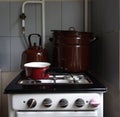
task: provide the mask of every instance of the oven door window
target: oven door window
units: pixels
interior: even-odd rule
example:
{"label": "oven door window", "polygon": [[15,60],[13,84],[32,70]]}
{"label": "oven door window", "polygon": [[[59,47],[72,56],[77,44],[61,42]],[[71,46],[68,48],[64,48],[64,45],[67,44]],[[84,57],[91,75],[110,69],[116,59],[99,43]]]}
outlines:
{"label": "oven door window", "polygon": [[83,111],[79,112],[77,111],[73,112],[75,111],[71,112],[66,112],[68,111],[60,112],[54,112],[56,111],[52,112],[33,112],[26,111],[22,112],[16,112],[16,117],[98,117],[97,114],[97,112],[95,111]]}

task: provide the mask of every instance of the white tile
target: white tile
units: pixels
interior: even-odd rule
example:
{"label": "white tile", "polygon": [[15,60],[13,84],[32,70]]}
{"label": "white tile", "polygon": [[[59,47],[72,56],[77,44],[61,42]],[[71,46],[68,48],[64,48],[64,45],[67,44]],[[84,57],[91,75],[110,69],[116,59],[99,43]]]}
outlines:
{"label": "white tile", "polygon": [[26,17],[25,22],[26,34],[28,35],[32,33],[35,33],[36,29],[35,31],[36,21],[36,16],[35,11],[36,13],[36,7],[35,6],[37,5],[33,4],[26,4],[25,7],[25,13]]}
{"label": "white tile", "polygon": [[22,53],[25,49],[22,42],[22,38],[18,37],[12,37],[11,40],[11,54],[10,52],[11,56],[11,71],[16,71],[20,70],[21,61],[21,57]]}
{"label": "white tile", "polygon": [[10,36],[10,24],[9,26],[10,21],[10,17],[9,6],[9,2],[0,2],[0,28],[1,26],[0,31],[0,36]]}
{"label": "white tile", "polygon": [[42,8],[41,4],[37,4],[35,10],[36,11],[35,13],[36,17],[35,15],[36,20],[35,18],[36,21],[35,22],[35,33],[37,33],[41,35],[42,33]]}
{"label": "white tile", "polygon": [[72,27],[76,27],[74,28],[79,31],[83,31],[83,17],[84,19],[83,14],[83,1],[66,1],[62,2],[62,7],[61,5],[62,9],[62,17],[61,15],[62,21],[62,29],[63,29],[67,30],[68,28],[72,26]]}
{"label": "white tile", "polygon": [[11,57],[10,52],[10,37],[0,37],[0,67],[1,67],[3,71],[7,71],[10,70],[10,55]]}
{"label": "white tile", "polygon": [[45,22],[46,28],[46,37],[50,36],[52,32],[50,31],[53,30],[60,30],[61,28],[61,2],[60,1],[58,2],[46,2],[45,7],[45,20],[46,24]]}
{"label": "white tile", "polygon": [[11,36],[20,36],[21,34],[22,29],[21,26],[22,28],[21,21],[20,17],[19,17],[22,11],[22,7],[21,9],[22,5],[23,2],[17,1],[19,2],[13,1],[15,2],[10,2],[10,28]]}

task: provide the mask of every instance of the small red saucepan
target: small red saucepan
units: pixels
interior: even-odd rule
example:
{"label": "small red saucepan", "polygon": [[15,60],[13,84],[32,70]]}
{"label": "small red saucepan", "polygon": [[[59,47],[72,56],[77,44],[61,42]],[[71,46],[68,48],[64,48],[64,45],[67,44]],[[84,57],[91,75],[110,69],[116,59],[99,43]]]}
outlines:
{"label": "small red saucepan", "polygon": [[26,75],[26,76],[31,78],[35,80],[46,78],[50,77],[48,76],[50,75],[46,73],[46,70],[50,68],[49,67],[51,64],[47,62],[32,62],[24,64]]}

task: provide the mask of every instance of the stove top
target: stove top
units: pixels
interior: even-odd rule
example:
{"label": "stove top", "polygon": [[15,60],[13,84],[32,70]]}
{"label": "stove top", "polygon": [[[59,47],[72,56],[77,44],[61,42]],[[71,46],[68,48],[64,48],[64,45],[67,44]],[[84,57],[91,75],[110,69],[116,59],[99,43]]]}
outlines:
{"label": "stove top", "polygon": [[70,85],[75,84],[93,84],[93,83],[90,79],[86,74],[66,74],[62,75],[58,74],[60,75],[50,75],[49,78],[45,78],[37,80],[34,80],[30,78],[28,78],[18,81],[18,84],[23,85],[37,85],[52,84],[50,85],[55,84],[72,84]]}
{"label": "stove top", "polygon": [[51,71],[49,72],[50,74],[49,78],[46,78],[38,80],[33,80],[30,78],[26,78],[25,71],[20,72],[18,76],[15,77],[13,81],[9,83],[9,84],[5,89],[4,93],[10,94],[15,93],[68,93],[85,92],[94,92],[98,91],[102,92],[106,92],[107,88],[94,77],[89,73],[68,73],[60,70],[54,71],[56,70],[52,70],[52,73]]}

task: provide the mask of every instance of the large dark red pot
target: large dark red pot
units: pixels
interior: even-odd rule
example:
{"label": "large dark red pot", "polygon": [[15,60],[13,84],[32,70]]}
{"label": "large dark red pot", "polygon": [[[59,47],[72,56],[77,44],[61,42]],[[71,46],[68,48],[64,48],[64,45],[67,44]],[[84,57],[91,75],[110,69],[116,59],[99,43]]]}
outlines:
{"label": "large dark red pot", "polygon": [[71,72],[81,72],[88,71],[90,64],[90,46],[91,42],[95,40],[93,33],[85,32],[80,32],[73,30],[52,30],[53,34],[53,42],[54,46],[53,53],[53,64],[55,67],[59,67]]}

